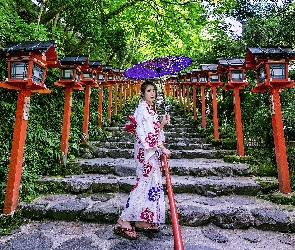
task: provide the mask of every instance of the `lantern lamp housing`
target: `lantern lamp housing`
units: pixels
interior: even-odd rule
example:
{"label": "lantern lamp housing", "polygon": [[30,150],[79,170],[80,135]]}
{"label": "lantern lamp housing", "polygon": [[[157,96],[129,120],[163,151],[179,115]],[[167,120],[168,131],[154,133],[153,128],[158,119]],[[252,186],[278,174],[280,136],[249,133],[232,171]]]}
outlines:
{"label": "lantern lamp housing", "polygon": [[269,64],[270,76],[271,79],[285,79],[286,77],[286,65],[284,64]]}
{"label": "lantern lamp housing", "polygon": [[83,72],[83,79],[92,79],[93,77],[92,72]]}
{"label": "lantern lamp housing", "polygon": [[0,83],[0,87],[9,89],[20,90],[25,88],[33,92],[46,93],[50,93],[50,89],[49,91],[44,83],[46,75],[47,69],[50,67],[57,67],[58,60],[57,59],[57,55],[54,46],[56,41],[23,41],[25,42],[9,43],[8,42],[7,47],[3,48],[1,54],[6,55],[8,64],[8,76],[6,80]]}
{"label": "lantern lamp housing", "polygon": [[76,74],[75,79],[77,82],[80,82],[80,75],[81,75],[80,71],[76,70]]}
{"label": "lantern lamp housing", "polygon": [[74,75],[74,68],[62,68],[61,70],[62,72],[61,71],[62,75],[61,73],[61,79],[66,80],[72,80]]}
{"label": "lantern lamp housing", "polygon": [[23,79],[27,78],[28,68],[28,62],[11,62],[11,70],[10,74],[11,78],[16,79]]}
{"label": "lantern lamp housing", "polygon": [[266,78],[267,78],[265,66],[260,67],[257,71],[257,74],[258,82],[261,83],[265,82]]}
{"label": "lantern lamp housing", "polygon": [[240,82],[244,80],[243,70],[232,70],[231,73],[232,81],[236,82]]}
{"label": "lantern lamp housing", "polygon": [[200,76],[199,81],[200,82],[207,82],[207,77],[205,76]]}
{"label": "lantern lamp housing", "polygon": [[219,81],[219,77],[218,74],[210,74],[210,82],[218,82]]}

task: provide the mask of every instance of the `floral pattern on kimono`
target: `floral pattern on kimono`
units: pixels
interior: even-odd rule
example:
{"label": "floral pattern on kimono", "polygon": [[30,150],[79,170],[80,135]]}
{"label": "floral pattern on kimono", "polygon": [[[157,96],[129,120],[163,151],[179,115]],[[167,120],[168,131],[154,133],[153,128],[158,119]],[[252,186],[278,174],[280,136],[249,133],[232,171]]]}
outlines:
{"label": "floral pattern on kimono", "polygon": [[165,223],[165,209],[164,194],[162,182],[162,168],[160,158],[161,152],[157,145],[163,144],[165,140],[164,133],[160,128],[160,125],[157,114],[151,106],[145,100],[140,100],[137,108],[135,111],[134,115],[136,122],[136,138],[134,148],[134,157],[136,165],[136,173],[137,177],[135,186],[133,187],[126,204],[125,208],[122,212],[120,218],[125,221],[144,221],[150,223]]}

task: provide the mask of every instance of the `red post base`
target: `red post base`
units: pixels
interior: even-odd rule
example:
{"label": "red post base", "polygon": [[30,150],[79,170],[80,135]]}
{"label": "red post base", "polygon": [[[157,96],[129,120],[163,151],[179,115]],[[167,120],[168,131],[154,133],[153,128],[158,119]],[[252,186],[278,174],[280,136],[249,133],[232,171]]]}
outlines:
{"label": "red post base", "polygon": [[217,114],[218,112],[217,107],[216,92],[216,88],[214,85],[212,88],[212,100],[213,112],[213,116],[214,132],[214,137],[215,139],[219,139],[218,122],[218,114]]}
{"label": "red post base", "polygon": [[71,114],[72,96],[72,88],[70,87],[66,87],[65,90],[65,101],[64,106],[63,125],[62,129],[61,148],[61,155],[60,159],[62,164],[65,164],[67,161],[68,147],[68,143],[70,131],[70,118]]}
{"label": "red post base", "polygon": [[6,190],[3,213],[8,214],[14,212],[17,207],[20,185],[22,169],[23,158],[26,135],[27,124],[30,101],[30,97],[31,93],[29,90],[20,90],[18,95],[16,115],[15,122],[12,145],[9,168],[7,185]]}
{"label": "red post base", "polygon": [[86,144],[88,140],[88,132],[89,114],[90,97],[91,91],[91,87],[90,85],[86,85],[85,91],[85,95],[84,112],[83,130],[82,144]]}
{"label": "red post base", "polygon": [[280,96],[279,89],[273,89],[271,93],[273,98],[273,103],[272,118],[272,122],[274,138],[276,158],[277,168],[278,172],[279,190],[282,193],[286,194],[291,193],[290,179],[289,174],[287,158],[285,140],[284,133],[282,116],[280,100]]}
{"label": "red post base", "polygon": [[205,91],[205,87],[203,86],[201,86],[201,92],[202,108],[202,127],[205,128],[206,128],[206,106]]}
{"label": "red post base", "polygon": [[98,128],[101,128],[102,122],[102,112],[103,108],[102,110],[103,96],[103,86],[100,86],[99,88],[98,95],[99,93],[98,100]]}
{"label": "red post base", "polygon": [[233,92],[234,96],[234,103],[235,119],[236,127],[237,145],[237,152],[239,156],[244,156],[244,142],[242,129],[241,114],[240,103],[239,88],[234,88]]}

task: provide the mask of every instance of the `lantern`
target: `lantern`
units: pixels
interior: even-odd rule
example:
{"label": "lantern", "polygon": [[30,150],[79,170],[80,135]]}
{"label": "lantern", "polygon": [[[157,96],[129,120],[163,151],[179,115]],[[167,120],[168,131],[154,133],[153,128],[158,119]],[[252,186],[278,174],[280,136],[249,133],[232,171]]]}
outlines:
{"label": "lantern", "polygon": [[26,135],[26,131],[29,113],[30,103],[30,96],[32,92],[45,93],[50,93],[44,82],[47,70],[47,68],[58,66],[57,55],[54,46],[56,41],[36,41],[32,42],[28,42],[10,43],[1,51],[6,55],[8,64],[8,77],[5,81],[0,83],[0,87],[19,91],[18,96],[14,128],[12,145],[6,191],[4,205],[3,214],[11,214],[17,208],[20,185],[22,169],[23,157]]}
{"label": "lantern", "polygon": [[88,68],[88,56],[79,55],[77,56],[63,56],[63,57],[59,59],[60,67],[60,77],[59,81],[55,82],[54,84],[58,86],[65,87],[70,87],[73,89],[79,90],[83,90],[82,84],[81,80],[83,79],[83,73],[82,75],[83,69],[87,74]]}
{"label": "lantern", "polygon": [[201,67],[201,71],[207,73],[208,77],[207,80],[207,85],[211,87],[212,93],[212,97],[213,115],[214,133],[214,137],[215,139],[219,139],[218,124],[217,104],[216,95],[217,87],[218,87],[222,84],[220,80],[220,74],[218,71],[218,65],[216,64],[202,64]]}
{"label": "lantern", "polygon": [[226,59],[219,59],[218,66],[218,70],[227,74],[227,82],[222,90],[226,90],[233,89],[234,103],[235,122],[236,126],[237,148],[237,152],[239,156],[244,156],[244,141],[242,129],[242,122],[240,104],[240,97],[239,92],[242,88],[248,84],[244,78],[244,74],[245,68],[244,69],[245,59],[237,58],[230,58]]}
{"label": "lantern", "polygon": [[266,91],[270,93],[272,98],[272,122],[274,138],[275,150],[278,173],[279,187],[280,192],[285,193],[290,193],[291,191],[290,181],[287,158],[282,116],[280,100],[280,88],[289,88],[295,85],[295,82],[288,77],[288,65],[290,60],[295,60],[295,52],[292,48],[284,47],[256,47],[258,48],[248,47],[246,55],[246,68],[255,70],[257,81],[257,85],[251,90],[254,92],[261,92]]}

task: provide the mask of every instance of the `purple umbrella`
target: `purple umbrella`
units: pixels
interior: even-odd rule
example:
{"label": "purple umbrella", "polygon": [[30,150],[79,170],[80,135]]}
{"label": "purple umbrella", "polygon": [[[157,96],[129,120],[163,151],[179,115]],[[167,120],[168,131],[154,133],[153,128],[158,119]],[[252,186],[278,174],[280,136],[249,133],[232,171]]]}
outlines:
{"label": "purple umbrella", "polygon": [[181,56],[168,56],[166,57],[162,57],[156,58],[149,60],[144,61],[132,66],[126,70],[125,71],[125,76],[129,78],[137,79],[154,78],[172,74],[177,72],[187,67],[192,64],[192,59],[187,57]]}

